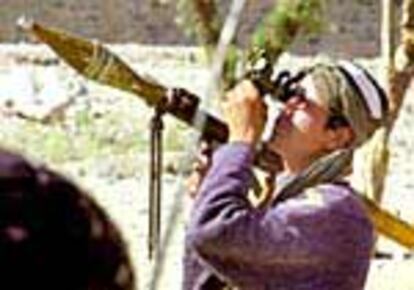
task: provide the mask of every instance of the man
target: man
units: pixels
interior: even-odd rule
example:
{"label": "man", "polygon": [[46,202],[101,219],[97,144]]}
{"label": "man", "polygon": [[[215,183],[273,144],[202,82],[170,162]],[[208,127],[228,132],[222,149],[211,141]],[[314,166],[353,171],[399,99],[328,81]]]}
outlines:
{"label": "man", "polygon": [[267,146],[282,157],[283,169],[276,179],[276,189],[268,207],[253,207],[246,196],[251,183],[254,149],[261,138],[267,115],[267,108],[254,85],[249,81],[243,81],[227,94],[223,112],[229,128],[229,142],[214,152],[209,169],[196,196],[186,236],[186,247],[184,289],[189,290],[204,289],[283,290],[363,290],[374,240],[373,226],[354,190],[342,179],[348,172],[353,150],[367,140],[377,127],[385,121],[387,109],[385,95],[370,75],[363,69],[349,62],[319,64],[304,71],[303,76],[286,88],[287,100],[267,142]]}
{"label": "man", "polygon": [[48,290],[135,290],[134,276],[126,245],[118,229],[103,209],[89,196],[65,178],[43,167],[35,166],[17,154],[0,150],[0,257],[1,289],[26,290],[30,288]]}

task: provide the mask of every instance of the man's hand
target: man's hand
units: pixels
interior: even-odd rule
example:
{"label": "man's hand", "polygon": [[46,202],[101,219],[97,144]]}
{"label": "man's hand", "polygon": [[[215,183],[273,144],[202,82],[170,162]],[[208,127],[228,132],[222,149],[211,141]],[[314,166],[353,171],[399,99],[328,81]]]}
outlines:
{"label": "man's hand", "polygon": [[202,141],[200,144],[193,164],[191,173],[189,177],[186,181],[186,186],[188,194],[191,198],[195,198],[202,182],[211,164],[211,160],[213,148],[213,146],[206,141]]}
{"label": "man's hand", "polygon": [[[229,128],[229,142],[242,142],[254,146],[260,139],[266,120],[266,106],[253,84],[249,80],[244,80],[226,94],[226,98],[222,105],[225,120]],[[211,158],[213,146],[204,141],[200,145],[192,170],[191,174],[186,183],[187,191],[191,197],[195,197],[204,178],[211,164]]]}
{"label": "man's hand", "polygon": [[242,142],[254,146],[260,139],[266,120],[267,111],[266,106],[252,82],[247,80],[243,80],[230,91],[226,95],[225,101],[222,103],[225,120],[229,128],[229,142]]}

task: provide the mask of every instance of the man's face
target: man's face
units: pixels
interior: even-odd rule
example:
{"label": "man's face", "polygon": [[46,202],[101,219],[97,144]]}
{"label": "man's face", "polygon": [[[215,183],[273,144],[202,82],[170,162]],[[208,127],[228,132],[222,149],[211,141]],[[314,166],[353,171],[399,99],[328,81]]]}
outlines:
{"label": "man's face", "polygon": [[281,115],[278,119],[275,127],[275,131],[269,143],[270,148],[276,151],[284,158],[298,158],[311,159],[318,156],[329,148],[332,137],[332,129],[327,128],[326,124],[328,119],[329,113],[327,106],[317,93],[312,78],[308,76],[301,81],[300,85],[304,90],[304,96],[295,96],[287,101],[282,111]]}

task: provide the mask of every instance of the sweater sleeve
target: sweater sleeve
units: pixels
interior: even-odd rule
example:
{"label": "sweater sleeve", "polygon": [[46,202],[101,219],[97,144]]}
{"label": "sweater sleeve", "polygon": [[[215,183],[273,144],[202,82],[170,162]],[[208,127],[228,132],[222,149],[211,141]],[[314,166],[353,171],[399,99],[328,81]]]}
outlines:
{"label": "sweater sleeve", "polygon": [[293,219],[290,207],[277,209],[257,209],[252,207],[247,197],[247,192],[250,184],[253,155],[252,148],[245,144],[229,144],[223,146],[214,153],[212,165],[201,187],[194,205],[186,238],[188,244],[213,270],[225,277],[257,276],[254,271],[262,272],[265,268],[270,267],[274,270],[274,265],[284,265],[280,269],[291,271],[291,267],[317,267],[319,261],[311,252],[312,245],[302,230],[303,223],[302,214]]}

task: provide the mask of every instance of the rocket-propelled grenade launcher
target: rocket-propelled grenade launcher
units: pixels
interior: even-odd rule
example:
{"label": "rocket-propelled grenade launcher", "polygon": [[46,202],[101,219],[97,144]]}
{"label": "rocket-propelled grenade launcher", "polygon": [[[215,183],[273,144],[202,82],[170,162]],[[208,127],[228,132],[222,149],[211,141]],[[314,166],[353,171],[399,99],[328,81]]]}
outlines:
{"label": "rocket-propelled grenade launcher", "polygon": [[[115,54],[110,51],[97,41],[92,41],[44,26],[31,20],[20,18],[17,24],[23,30],[36,36],[38,40],[46,44],[69,65],[82,75],[91,80],[132,93],[140,97],[151,107],[160,106],[164,111],[173,115],[190,126],[194,126],[196,116],[205,122],[201,130],[201,137],[207,140],[213,140],[224,144],[228,137],[228,128],[225,123],[208,113],[199,109],[200,98],[187,90],[182,88],[168,88],[154,81],[139,75]],[[273,166],[279,165],[279,157],[266,150],[265,146],[261,146],[256,155],[256,164],[264,169],[269,169]],[[257,80],[256,83],[263,83],[265,88],[266,80]],[[257,77],[257,74],[251,74],[252,77]]]}

